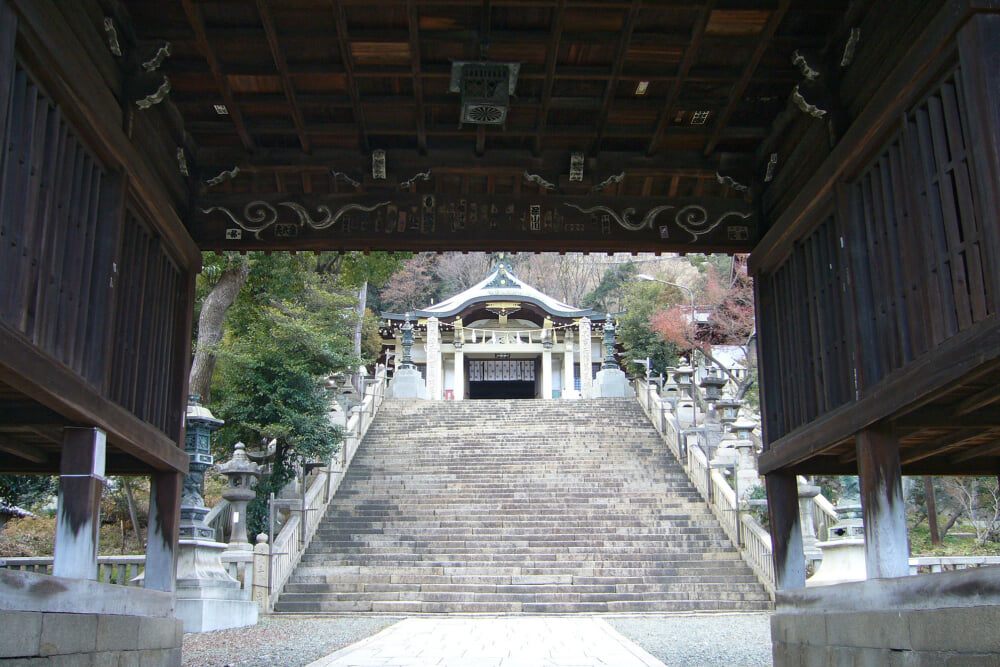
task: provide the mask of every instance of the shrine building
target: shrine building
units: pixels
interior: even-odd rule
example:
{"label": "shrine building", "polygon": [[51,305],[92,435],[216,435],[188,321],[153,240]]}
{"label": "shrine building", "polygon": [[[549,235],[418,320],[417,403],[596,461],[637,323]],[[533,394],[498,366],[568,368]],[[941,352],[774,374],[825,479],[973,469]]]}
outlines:
{"label": "shrine building", "polygon": [[429,399],[455,399],[515,398],[568,399],[589,396],[595,375],[601,367],[601,329],[592,323],[606,321],[608,316],[589,309],[577,308],[541,292],[514,275],[509,264],[500,261],[487,277],[472,287],[436,304],[406,314],[383,313],[384,323],[381,331],[391,364],[398,368],[404,357],[402,328],[407,321],[415,320],[414,329],[421,335],[416,339],[411,352],[414,365],[422,371]]}

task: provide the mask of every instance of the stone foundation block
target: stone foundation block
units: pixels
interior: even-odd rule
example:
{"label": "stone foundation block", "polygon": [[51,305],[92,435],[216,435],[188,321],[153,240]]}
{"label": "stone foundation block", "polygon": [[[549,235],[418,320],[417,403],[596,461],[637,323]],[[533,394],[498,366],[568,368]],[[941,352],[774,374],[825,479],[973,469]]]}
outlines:
{"label": "stone foundation block", "polygon": [[9,658],[25,656],[35,656],[39,654],[39,642],[41,634],[42,614],[37,612],[2,611],[0,615],[0,628],[4,628],[0,635],[0,658]]}
{"label": "stone foundation block", "polygon": [[139,649],[138,643],[140,634],[140,618],[127,616],[102,615],[98,617],[96,644],[96,651],[126,651]]}
{"label": "stone foundation block", "polygon": [[910,641],[914,649],[974,653],[1000,652],[1000,633],[996,632],[1000,624],[1000,606],[976,606],[974,607],[958,607],[915,611],[905,614],[908,620]]}
{"label": "stone foundation block", "polygon": [[98,618],[95,614],[76,614],[50,613],[43,616],[39,652],[40,656],[77,653],[93,653],[96,649]]}

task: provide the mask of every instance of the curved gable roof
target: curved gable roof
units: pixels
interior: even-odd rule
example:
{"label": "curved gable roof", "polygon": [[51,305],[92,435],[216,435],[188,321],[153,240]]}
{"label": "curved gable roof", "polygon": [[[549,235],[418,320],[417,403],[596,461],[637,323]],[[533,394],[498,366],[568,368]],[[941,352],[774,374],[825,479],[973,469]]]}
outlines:
{"label": "curved gable roof", "polygon": [[458,314],[473,304],[499,300],[513,300],[535,304],[547,313],[559,317],[566,318],[589,317],[593,319],[603,319],[603,316],[590,309],[579,309],[547,295],[517,278],[506,263],[500,262],[486,278],[472,287],[464,291],[427,308],[416,311],[412,314],[421,317],[449,317]]}

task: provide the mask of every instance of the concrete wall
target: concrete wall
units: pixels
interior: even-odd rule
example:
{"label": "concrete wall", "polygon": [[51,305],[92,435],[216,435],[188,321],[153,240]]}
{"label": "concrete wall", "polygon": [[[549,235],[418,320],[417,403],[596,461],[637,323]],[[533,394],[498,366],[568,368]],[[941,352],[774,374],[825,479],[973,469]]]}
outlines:
{"label": "concrete wall", "polygon": [[778,594],[772,624],[774,667],[812,666],[821,667],[984,667],[1000,665],[1000,567],[892,579],[881,579],[842,585],[785,591]]}

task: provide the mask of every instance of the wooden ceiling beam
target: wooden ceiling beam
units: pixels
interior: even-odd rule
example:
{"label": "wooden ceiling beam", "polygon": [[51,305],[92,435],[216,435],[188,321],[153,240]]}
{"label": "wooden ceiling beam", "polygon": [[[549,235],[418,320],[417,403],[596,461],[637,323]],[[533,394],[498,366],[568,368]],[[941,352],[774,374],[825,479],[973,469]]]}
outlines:
{"label": "wooden ceiling beam", "polygon": [[968,461],[987,456],[996,456],[1000,455],[1000,440],[995,440],[991,443],[974,446],[965,451],[949,457],[949,464],[960,464]]}
{"label": "wooden ceiling beam", "polygon": [[565,18],[566,0],[559,0],[556,7],[546,48],[546,56],[545,75],[536,127],[536,135],[534,139],[534,154],[539,155],[542,151],[544,133],[551,102],[559,51]]}
{"label": "wooden ceiling beam", "polygon": [[792,0],[780,0],[777,8],[772,12],[758,38],[756,47],[744,70],[743,74],[731,90],[729,98],[723,111],[716,120],[712,136],[707,143],[703,152],[706,156],[713,153],[721,138],[725,129],[753,76],[776,31],[789,8]]}
{"label": "wooden ceiling beam", "polygon": [[709,19],[716,4],[717,0],[708,0],[701,9],[694,25],[691,37],[658,119],[654,132],[646,151],[646,155],[653,155],[674,112],[683,85],[688,79],[689,73],[697,59],[699,47],[706,31]]}
{"label": "wooden ceiling beam", "polygon": [[930,441],[904,449],[900,453],[900,460],[902,465],[908,465],[960,446],[968,440],[982,435],[982,429],[974,428],[967,428],[959,431],[941,435]]}
{"label": "wooden ceiling beam", "polygon": [[421,153],[425,153],[427,149],[426,121],[424,103],[423,77],[421,70],[421,63],[419,19],[415,0],[407,0],[407,13],[408,33],[411,55],[411,70],[413,82],[416,118],[418,147]]}
{"label": "wooden ceiling beam", "polygon": [[220,63],[214,52],[208,39],[204,18],[200,5],[196,5],[192,0],[181,0],[186,17],[194,32],[199,50],[207,62],[229,116],[245,149],[249,151],[254,149],[254,143],[244,123],[243,118],[228,81],[223,73]]}
{"label": "wooden ceiling beam", "polygon": [[284,94],[291,108],[291,113],[299,138],[302,149],[305,153],[311,152],[311,144],[307,133],[303,116],[289,72],[286,59],[279,40],[272,12],[268,0],[255,0],[262,22],[271,54],[280,77]]}
{"label": "wooden ceiling beam", "polygon": [[27,444],[21,443],[0,434],[0,451],[27,461],[37,464],[43,464],[47,462],[49,457],[45,451]]}
{"label": "wooden ceiling beam", "polygon": [[359,90],[354,72],[353,56],[348,45],[348,30],[346,16],[342,0],[330,0],[336,27],[336,37],[347,85],[348,92],[351,99],[359,145],[359,149],[366,154],[371,152],[367,128]]}
{"label": "wooden ceiling beam", "polygon": [[[448,148],[440,147],[422,155],[415,149],[387,149],[387,156],[394,168],[402,172],[421,172],[433,167],[435,174],[457,171],[472,173],[496,172],[505,170],[520,174],[527,168],[536,173],[546,173],[552,170],[565,169],[567,154],[565,150],[548,150],[536,157],[529,149],[493,149],[485,156],[476,158],[468,148]],[[276,170],[317,172],[340,171],[367,165],[354,150],[316,147],[312,155],[304,155],[295,148],[262,148],[252,155],[235,146],[227,148],[202,147],[196,155],[198,163],[208,170],[217,165],[240,165],[241,169],[250,172],[255,170],[272,171]],[[591,163],[591,171],[604,177],[626,171],[626,177],[657,177],[711,175],[716,171],[716,162],[694,151],[683,151],[646,158],[636,154],[605,151]]]}
{"label": "wooden ceiling beam", "polygon": [[954,413],[957,415],[965,415],[969,413],[991,405],[1000,401],[1000,385],[994,385],[983,390],[961,401],[955,406]]}
{"label": "wooden ceiling beam", "polygon": [[628,15],[621,31],[611,72],[611,76],[606,84],[596,125],[596,129],[589,153],[593,156],[599,153],[601,141],[604,137],[611,106],[622,71],[634,30],[638,20],[643,0],[633,0]]}

